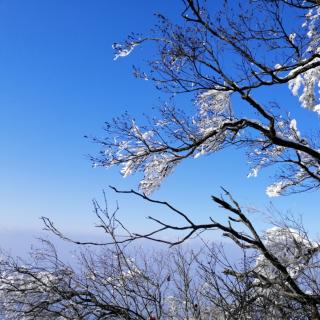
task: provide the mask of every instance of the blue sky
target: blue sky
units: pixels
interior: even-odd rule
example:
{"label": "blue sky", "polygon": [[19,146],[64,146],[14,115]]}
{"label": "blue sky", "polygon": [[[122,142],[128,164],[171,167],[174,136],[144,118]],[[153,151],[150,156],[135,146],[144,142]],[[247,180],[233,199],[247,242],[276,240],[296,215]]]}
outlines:
{"label": "blue sky", "polygon": [[[151,83],[137,80],[131,75],[132,64],[142,64],[150,52],[148,48],[140,48],[126,59],[113,60],[112,43],[123,40],[131,32],[145,32],[156,22],[152,14],[159,11],[172,16],[176,9],[169,0],[161,1],[54,0],[49,1],[29,0],[0,0],[0,144],[2,152],[0,159],[0,233],[6,237],[10,232],[23,241],[25,233],[34,234],[42,228],[39,216],[48,216],[67,231],[80,234],[91,234],[95,232],[91,201],[94,197],[100,199],[102,190],[111,184],[123,188],[137,187],[137,177],[123,179],[117,170],[92,169],[88,156],[97,152],[98,148],[82,136],[86,135],[103,135],[103,123],[126,110],[135,115],[151,112],[151,108],[158,104],[160,93],[154,89]],[[246,179],[247,167],[241,152],[228,151],[212,157],[208,157],[183,163],[154,196],[158,198],[171,200],[200,220],[215,214],[216,210],[208,196],[219,193],[219,186],[224,185],[243,203],[264,208],[270,201],[264,192],[268,179],[268,172],[259,179]],[[119,199],[122,217],[130,227],[142,230],[146,223],[143,218],[153,212],[158,215],[162,212],[130,197],[123,197],[107,192],[111,206]],[[312,228],[312,222],[317,213],[313,204],[317,194],[305,194],[273,200],[274,204],[282,210],[291,210],[299,215],[303,213],[307,228]],[[282,90],[276,93],[280,101],[294,98],[282,95]],[[258,224],[262,221],[258,215],[255,220]],[[4,241],[4,246],[10,246],[10,242]]]}

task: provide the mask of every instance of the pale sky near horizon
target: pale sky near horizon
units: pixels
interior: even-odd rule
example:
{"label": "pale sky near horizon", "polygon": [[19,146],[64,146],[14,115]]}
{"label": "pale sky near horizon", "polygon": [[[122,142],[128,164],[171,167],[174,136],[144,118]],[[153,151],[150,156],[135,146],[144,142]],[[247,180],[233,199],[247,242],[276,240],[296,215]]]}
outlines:
{"label": "pale sky near horizon", "polygon": [[[102,190],[112,185],[125,189],[137,187],[138,177],[123,179],[116,168],[109,170],[92,168],[88,155],[97,153],[99,148],[85,139],[84,135],[103,136],[103,123],[126,110],[138,117],[142,113],[151,112],[151,108],[158,105],[161,95],[150,83],[135,79],[132,75],[132,64],[142,64],[151,52],[146,48],[141,48],[125,59],[113,60],[112,43],[123,40],[132,32],[146,32],[155,22],[154,11],[179,17],[178,6],[172,6],[171,1],[154,1],[56,0],[46,1],[0,0],[0,144],[2,152],[0,159],[0,233],[7,234],[12,232],[15,238],[21,234],[37,232],[42,228],[39,216],[48,216],[67,231],[80,234],[95,232],[91,201],[94,197],[101,199]],[[242,152],[229,150],[218,155],[187,161],[181,165],[154,196],[161,199],[170,200],[200,221],[215,213],[215,209],[210,200],[210,194],[220,194],[219,187],[222,185],[229,189],[240,202],[263,209],[271,203],[264,190],[268,184],[270,172],[263,174],[261,178],[247,180],[248,167]],[[317,218],[316,193],[307,193],[271,200],[281,210],[290,210],[297,214],[303,214],[306,227],[316,234],[317,229],[312,222]],[[122,218],[134,229],[141,230],[146,223],[144,217],[159,211],[131,197],[120,196],[108,191],[107,196],[112,206],[119,199]],[[274,94],[281,101],[295,101],[288,92],[283,96],[280,90]],[[259,224],[262,218],[258,215],[255,221]]]}

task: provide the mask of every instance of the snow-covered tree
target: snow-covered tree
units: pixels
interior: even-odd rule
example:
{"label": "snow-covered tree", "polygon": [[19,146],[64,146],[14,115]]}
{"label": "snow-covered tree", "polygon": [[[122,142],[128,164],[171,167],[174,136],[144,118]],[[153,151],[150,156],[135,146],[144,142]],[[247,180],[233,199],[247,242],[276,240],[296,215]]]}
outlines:
{"label": "snow-covered tree", "polygon": [[[317,244],[309,239],[301,226],[295,225],[295,229],[284,224],[275,226],[249,244],[245,233],[241,233],[242,255],[228,259],[228,252],[222,246],[203,243],[200,249],[191,249],[180,245],[173,249],[146,253],[137,248],[129,247],[116,236],[121,230],[122,226],[115,216],[106,214],[104,220],[107,234],[112,240],[107,247],[103,246],[98,251],[89,248],[79,251],[76,258],[69,264],[60,260],[54,247],[49,241],[44,241],[43,246],[31,252],[31,260],[14,259],[3,253],[0,264],[0,316],[5,319],[144,319],[184,320],[215,319],[227,320],[236,319],[318,319],[316,305],[320,295],[319,280],[320,263]],[[107,213],[107,209],[96,208],[98,216]],[[237,237],[237,232],[230,230],[225,235]]]}
{"label": "snow-covered tree", "polygon": [[[96,139],[104,146],[100,157],[93,159],[95,165],[107,167],[118,165],[122,167],[121,172],[125,177],[140,170],[144,176],[140,183],[140,190],[146,194],[152,193],[183,159],[215,153],[228,146],[235,145],[248,148],[250,161],[253,165],[248,175],[254,178],[264,167],[276,164],[281,166],[281,172],[272,185],[268,186],[266,192],[271,197],[289,193],[318,188],[320,180],[319,163],[320,159],[319,142],[314,136],[319,128],[314,128],[315,132],[303,132],[299,127],[299,119],[293,119],[290,115],[293,106],[282,104],[276,105],[259,101],[256,92],[264,92],[269,95],[273,87],[284,86],[295,96],[302,107],[310,110],[309,117],[318,117],[320,112],[319,90],[320,80],[320,17],[320,8],[317,1],[286,0],[236,1],[219,1],[214,4],[197,1],[185,0],[181,24],[175,25],[160,14],[158,25],[151,36],[132,36],[122,44],[114,44],[115,58],[124,57],[146,42],[157,42],[157,57],[150,61],[150,68],[145,71],[135,70],[136,75],[154,82],[159,89],[175,94],[184,92],[193,95],[194,107],[177,109],[171,101],[161,108],[160,115],[147,125],[138,123],[127,115],[116,119],[106,126],[107,135],[105,139]],[[240,109],[235,101],[239,97],[246,103]]]}
{"label": "snow-covered tree", "polygon": [[[266,195],[273,197],[310,190],[317,191],[320,184],[320,155],[319,126],[307,127],[305,119],[318,118],[320,113],[320,0],[224,0],[218,1],[182,0],[181,23],[175,23],[158,13],[159,22],[149,35],[132,35],[125,42],[113,44],[116,60],[138,53],[140,45],[154,44],[155,54],[145,71],[135,67],[134,72],[137,77],[154,82],[157,88],[171,94],[171,99],[160,108],[158,113],[140,124],[126,113],[106,124],[106,137],[93,139],[102,146],[100,155],[92,158],[94,165],[105,167],[120,166],[123,177],[139,172],[143,174],[138,191],[122,191],[112,188],[119,193],[131,193],[149,202],[165,207],[181,218],[182,224],[178,225],[150,217],[159,227],[145,234],[132,233],[114,216],[102,215],[96,211],[100,226],[108,235],[108,240],[100,245],[110,245],[117,254],[106,261],[102,253],[97,261],[83,254],[81,263],[85,271],[81,274],[65,267],[36,269],[36,264],[22,266],[5,257],[0,281],[1,303],[10,320],[21,313],[27,320],[40,314],[41,319],[45,317],[91,319],[123,318],[130,319],[238,319],[320,319],[319,244],[309,239],[302,226],[284,223],[274,226],[262,234],[257,231],[246,210],[224,188],[222,197],[212,197],[213,201],[227,212],[227,222],[222,223],[212,218],[199,224],[193,220],[191,215],[166,202],[153,199],[151,195],[184,159],[211,155],[233,146],[245,148],[252,166],[247,174],[249,178],[257,177],[260,171],[269,166],[277,166],[273,184],[266,186]],[[204,257],[189,255],[189,261],[183,253],[171,256],[172,261],[156,273],[146,264],[142,267],[124,253],[124,246],[134,240],[144,238],[177,246],[204,230],[219,230],[242,250],[244,260],[238,264],[228,263],[219,249],[204,249]],[[296,98],[296,105],[288,105],[286,101],[268,102],[260,97],[264,94],[271,96],[278,86]],[[89,244],[72,240],[55,227],[49,219],[43,218],[46,227],[61,238],[80,244]],[[176,108],[174,96],[185,93],[190,97],[190,107]],[[182,235],[174,240],[165,240],[160,236],[166,229]],[[305,116],[301,119],[290,116],[296,107],[303,108]],[[126,233],[126,237],[116,237],[119,229]],[[66,276],[59,277],[60,270],[69,270]],[[189,267],[196,264],[196,278]],[[45,263],[51,260],[45,255]]]}
{"label": "snow-covered tree", "polygon": [[[99,157],[92,158],[95,165],[104,167],[119,166],[124,177],[137,172],[144,173],[139,185],[140,192],[130,191],[148,201],[169,205],[149,197],[184,159],[210,155],[232,146],[246,148],[248,161],[252,166],[248,174],[249,178],[257,177],[262,169],[269,166],[276,166],[274,182],[265,188],[267,196],[273,197],[311,190],[316,191],[320,184],[320,161],[319,126],[307,126],[304,119],[320,117],[320,3],[316,0],[275,0],[217,1],[213,3],[199,0],[182,0],[181,23],[174,23],[162,15],[158,15],[159,22],[149,35],[130,36],[127,41],[113,45],[116,58],[126,57],[148,42],[155,43],[156,54],[145,71],[135,68],[135,76],[154,82],[157,88],[173,95],[172,99],[161,108],[158,115],[140,124],[126,114],[106,125],[107,137],[97,140],[103,148]],[[184,241],[200,231],[215,229],[221,230],[244,250],[254,249],[258,254],[254,266],[244,273],[231,270],[230,274],[241,278],[249,276],[256,288],[254,297],[261,295],[260,299],[273,299],[272,307],[284,300],[287,304],[299,302],[312,307],[312,317],[320,318],[318,310],[319,298],[306,278],[310,277],[314,257],[318,252],[318,245],[310,241],[298,231],[288,227],[270,229],[264,237],[258,233],[240,205],[225,191],[228,199],[213,197],[215,202],[237,217],[230,217],[226,225],[211,219],[208,223],[196,224],[189,215],[171,207],[184,221],[184,226],[171,225],[162,220],[153,219],[159,225],[158,229],[143,235],[134,235],[131,239],[142,237],[159,241],[159,233],[169,229],[184,232],[180,239],[171,243],[176,244]],[[260,97],[264,94],[270,96],[278,86],[297,98],[295,105],[289,105],[284,101],[268,102]],[[188,94],[192,103],[190,107],[176,108],[173,97],[181,93]],[[298,106],[306,109],[302,119],[290,116]],[[284,317],[274,313],[273,318]]]}

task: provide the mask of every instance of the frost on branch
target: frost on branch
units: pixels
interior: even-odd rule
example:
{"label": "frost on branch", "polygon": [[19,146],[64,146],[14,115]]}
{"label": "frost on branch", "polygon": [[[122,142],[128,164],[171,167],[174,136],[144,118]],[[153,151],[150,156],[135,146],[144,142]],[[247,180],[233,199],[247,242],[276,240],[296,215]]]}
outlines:
{"label": "frost on branch", "polygon": [[139,43],[137,42],[127,42],[123,44],[118,43],[114,43],[111,48],[115,50],[114,60],[116,60],[119,58],[128,56]]}
{"label": "frost on branch", "polygon": [[[294,95],[299,97],[299,101],[303,107],[311,110],[316,112],[320,115],[320,97],[319,93],[320,87],[320,67],[318,66],[310,69],[306,71],[299,74],[299,72],[303,68],[299,66],[292,70],[290,74],[297,73],[298,71],[298,75],[293,79],[289,81],[289,88]],[[320,61],[319,55],[320,53],[319,47],[320,43],[320,35],[319,31],[320,25],[319,19],[320,13],[320,8],[319,6],[310,10],[306,16],[306,21],[303,25],[303,27],[307,28],[307,36],[309,39],[309,44],[305,54],[308,56],[312,54],[316,57],[311,60],[309,64],[315,63]]]}
{"label": "frost on branch", "polygon": [[[245,119],[238,119],[234,116],[230,101],[230,92],[217,89],[201,92],[196,99],[196,112],[191,116],[173,106],[166,104],[160,110],[160,117],[155,119],[147,119],[149,124],[145,126],[138,126],[136,122],[127,115],[116,119],[106,127],[107,139],[97,140],[104,148],[100,158],[93,159],[96,165],[107,167],[118,165],[122,167],[121,174],[125,177],[138,172],[144,173],[139,185],[142,193],[149,194],[158,188],[165,179],[183,159],[190,157],[197,158],[203,155],[208,155],[219,150],[228,145],[237,143],[249,147],[252,151],[249,155],[250,161],[253,165],[249,177],[256,177],[260,170],[268,166],[281,163],[285,164],[285,168],[278,176],[278,181],[267,188],[267,195],[273,197],[284,194],[288,191],[295,192],[308,190],[319,186],[320,180],[320,169],[318,159],[304,152],[271,143],[269,137],[263,134],[268,128],[256,120]],[[311,148],[306,138],[302,136],[295,119],[285,119],[280,117],[275,124],[278,138],[285,143],[294,143]],[[259,127],[258,131],[249,131],[251,127]]]}
{"label": "frost on branch", "polygon": [[178,162],[178,159],[173,156],[164,154],[164,155],[158,157],[155,155],[144,168],[144,179],[139,183],[139,188],[147,194],[148,194],[159,187],[163,179],[171,173]]}
{"label": "frost on branch", "polygon": [[220,146],[223,144],[227,137],[225,130],[218,130],[224,125],[225,121],[229,121],[232,117],[230,98],[230,93],[228,92],[213,90],[209,90],[199,94],[196,101],[197,107],[197,114],[193,118],[193,123],[196,125],[197,135],[200,139],[210,135],[214,129],[217,133],[202,143],[195,151],[194,158],[219,150]]}
{"label": "frost on branch", "polygon": [[[320,186],[320,164],[318,159],[303,152],[270,143],[269,139],[259,139],[252,142],[251,146],[253,150],[249,154],[249,162],[252,167],[247,177],[257,177],[260,171],[265,168],[277,164],[284,164],[276,174],[276,181],[266,188],[266,194],[270,197],[275,197],[290,193],[300,192],[317,188]],[[309,147],[308,139],[303,136],[298,128],[296,119],[286,118],[288,119],[280,118],[276,125],[277,135],[289,143],[298,143]]]}
{"label": "frost on branch", "polygon": [[[268,186],[266,190],[266,194],[270,197],[277,197],[281,195],[287,194],[288,188],[292,192],[300,192],[310,190],[314,188],[318,188],[319,186],[320,171],[319,170],[319,164],[315,162],[312,158],[309,158],[310,162],[309,163],[306,156],[305,159],[301,162],[302,168],[298,169],[292,166],[291,169],[291,175],[286,175],[288,176],[280,178],[280,180]],[[310,174],[310,171],[313,175],[312,170],[315,170],[314,177],[317,182],[314,184],[313,178]],[[309,165],[309,169],[307,166],[305,170],[305,166]]]}
{"label": "frost on branch", "polygon": [[218,91],[215,89],[211,89],[213,90],[208,90],[203,92],[198,95],[197,100],[197,104],[199,107],[199,112],[200,116],[202,116],[206,118],[212,116],[214,116],[218,114],[222,114],[227,111],[231,112],[230,99],[230,92],[222,91]]}
{"label": "frost on branch", "polygon": [[211,90],[198,96],[196,113],[192,116],[170,105],[166,105],[160,110],[161,118],[149,120],[150,126],[139,126],[127,114],[120,118],[114,119],[113,123],[107,125],[106,130],[109,136],[104,140],[95,140],[104,146],[105,150],[101,154],[101,158],[93,159],[96,165],[107,167],[118,165],[122,166],[121,172],[124,177],[136,172],[142,171],[144,176],[139,185],[141,191],[148,194],[158,188],[163,180],[168,176],[182,159],[192,156],[196,158],[200,155],[208,154],[220,149],[226,142],[228,137],[234,134],[227,125],[232,126],[234,121],[231,114],[230,101],[230,93]]}
{"label": "frost on branch", "polygon": [[270,319],[283,319],[283,314],[277,306],[287,305],[289,309],[294,308],[294,304],[289,303],[291,296],[295,291],[294,286],[298,286],[301,295],[305,295],[310,294],[317,290],[314,285],[310,280],[316,268],[318,268],[319,245],[315,242],[311,241],[303,230],[293,229],[286,227],[273,227],[266,231],[264,242],[264,246],[268,253],[266,256],[261,249],[255,260],[255,264],[250,272],[252,276],[252,292],[250,293],[258,302],[269,301],[273,301],[276,303],[269,309],[270,315]]}
{"label": "frost on branch", "polygon": [[[310,263],[312,259],[319,251],[319,245],[315,242],[310,241],[306,235],[306,234],[290,228],[278,227],[274,227],[266,231],[265,246],[269,252],[273,254],[286,269],[292,278],[296,279],[301,276],[304,270],[310,268]],[[257,257],[255,271],[260,275],[268,279],[273,280],[280,276],[280,271],[267,259],[261,254]],[[256,281],[262,281],[257,279]]]}
{"label": "frost on branch", "polygon": [[291,192],[300,192],[309,190],[319,188],[320,184],[320,166],[319,161],[309,156],[302,152],[296,152],[296,158],[294,159],[288,154],[282,158],[284,162],[292,162],[292,164],[288,166],[286,170],[283,174],[279,173],[279,180],[268,187],[267,186],[266,192],[269,197],[276,197],[287,193],[288,189]]}
{"label": "frost on branch", "polygon": [[141,181],[139,186],[142,191],[147,194],[158,188],[163,179],[172,171],[179,160],[178,156],[168,150],[157,129],[143,127],[141,128],[132,120],[127,119],[123,120],[116,119],[113,124],[117,130],[112,132],[117,134],[113,141],[105,141],[106,149],[101,159],[96,159],[97,163],[106,167],[120,164],[122,166],[121,173],[124,178],[138,171],[143,171],[144,177]]}
{"label": "frost on branch", "polygon": [[270,197],[275,197],[280,196],[283,190],[288,186],[285,181],[281,181],[277,182],[272,184],[273,185],[268,186],[266,190],[266,194]]}
{"label": "frost on branch", "polygon": [[[64,302],[61,298],[60,293],[67,289],[72,280],[73,274],[68,268],[53,271],[37,270],[31,270],[30,267],[16,266],[16,271],[8,270],[0,275],[1,282],[0,291],[0,299],[2,306],[7,312],[5,312],[5,319],[11,320],[20,319],[28,320],[35,319],[52,319],[54,313],[60,314],[64,314]],[[72,317],[76,317],[76,313],[70,308],[68,316]],[[51,305],[52,310],[46,308]],[[67,302],[72,305],[72,300]],[[38,316],[34,317],[36,313]]]}
{"label": "frost on branch", "polygon": [[[299,96],[299,101],[303,107],[311,110],[316,112],[320,114],[320,103],[319,99],[320,81],[320,67],[316,67],[305,72],[299,75],[294,79],[289,81],[289,87],[292,92],[295,96]],[[299,94],[300,88],[302,92]]]}

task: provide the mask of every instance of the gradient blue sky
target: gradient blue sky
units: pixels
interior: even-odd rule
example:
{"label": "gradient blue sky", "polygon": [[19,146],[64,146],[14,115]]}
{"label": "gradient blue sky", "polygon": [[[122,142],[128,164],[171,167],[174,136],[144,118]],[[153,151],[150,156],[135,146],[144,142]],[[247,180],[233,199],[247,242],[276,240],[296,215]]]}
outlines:
{"label": "gradient blue sky", "polygon": [[[150,83],[134,79],[131,73],[132,64],[141,64],[149,53],[148,48],[140,48],[126,59],[113,60],[112,43],[123,40],[131,32],[145,32],[156,22],[152,14],[159,11],[173,16],[178,7],[168,0],[113,1],[101,0],[0,0],[0,144],[1,148],[0,167],[0,240],[5,247],[10,246],[10,241],[3,240],[11,233],[23,241],[25,233],[31,234],[41,229],[40,216],[48,216],[67,231],[82,234],[90,234],[95,231],[91,202],[93,198],[101,199],[101,191],[110,184],[123,188],[137,187],[137,177],[123,179],[117,169],[108,170],[92,168],[87,155],[96,153],[98,148],[84,139],[84,135],[103,135],[103,123],[126,110],[135,115],[150,111],[158,102],[159,93]],[[270,203],[264,191],[269,180],[267,171],[260,179],[246,179],[248,169],[241,152],[228,151],[212,157],[206,157],[183,163],[154,196],[158,198],[171,200],[199,220],[216,213],[208,196],[219,193],[219,185],[229,188],[242,203],[263,208]],[[132,228],[143,229],[146,223],[143,218],[153,212],[160,212],[131,197],[123,197],[107,192],[111,206],[119,199],[122,217]],[[315,194],[310,193],[273,200],[274,204],[281,210],[291,210],[298,214],[303,214],[307,228],[317,232],[312,223],[316,217]],[[277,90],[275,94],[280,101],[294,101],[290,94]],[[254,220],[259,224],[262,219],[258,215]]]}

